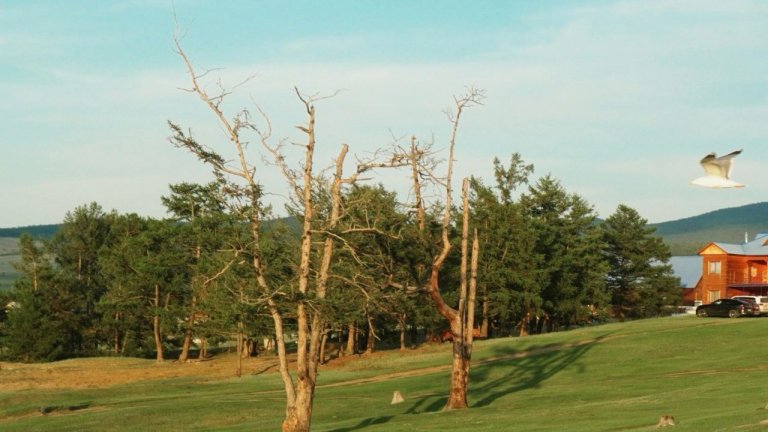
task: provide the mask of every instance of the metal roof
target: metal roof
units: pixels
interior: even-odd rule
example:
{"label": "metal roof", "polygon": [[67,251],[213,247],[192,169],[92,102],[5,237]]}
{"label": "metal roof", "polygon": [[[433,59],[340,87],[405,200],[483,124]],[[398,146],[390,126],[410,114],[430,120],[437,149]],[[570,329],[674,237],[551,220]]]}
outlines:
{"label": "metal roof", "polygon": [[753,240],[743,244],[720,243],[716,242],[714,244],[730,255],[757,255],[759,256],[768,255],[768,233],[758,233]]}
{"label": "metal roof", "polygon": [[697,255],[693,256],[674,256],[669,259],[669,263],[672,267],[675,276],[680,278],[682,288],[694,288],[702,275],[702,257]]}

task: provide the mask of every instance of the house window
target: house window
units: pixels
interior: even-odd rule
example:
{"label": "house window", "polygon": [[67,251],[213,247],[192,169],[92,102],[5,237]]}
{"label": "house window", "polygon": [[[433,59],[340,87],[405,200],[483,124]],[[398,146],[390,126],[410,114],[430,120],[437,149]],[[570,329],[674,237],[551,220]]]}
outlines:
{"label": "house window", "polygon": [[708,264],[708,273],[711,274],[720,274],[721,272],[721,262],[719,261],[710,261]]}
{"label": "house window", "polygon": [[750,270],[750,276],[753,277],[757,276],[757,268],[755,267],[751,267]]}

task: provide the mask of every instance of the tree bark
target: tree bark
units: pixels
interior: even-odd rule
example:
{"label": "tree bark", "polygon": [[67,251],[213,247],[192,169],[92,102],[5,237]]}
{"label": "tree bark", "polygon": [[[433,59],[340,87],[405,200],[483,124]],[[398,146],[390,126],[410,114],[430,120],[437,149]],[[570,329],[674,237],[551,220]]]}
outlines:
{"label": "tree bark", "polygon": [[243,329],[243,325],[242,321],[238,321],[237,344],[237,361],[236,376],[240,377],[242,374],[242,362],[244,347]]}
{"label": "tree bark", "polygon": [[156,284],[154,288],[154,297],[155,313],[153,319],[153,328],[154,338],[156,349],[156,361],[160,362],[164,361],[163,349],[161,336],[160,321],[160,317],[159,312],[160,308],[159,303],[160,299],[159,290],[159,285]]}
{"label": "tree bark", "polygon": [[483,338],[488,338],[489,334],[489,321],[490,303],[488,294],[487,287],[483,286],[482,291],[482,319],[480,327],[480,336]]}
{"label": "tree bark", "polygon": [[399,324],[400,342],[400,350],[405,352],[406,348],[406,314],[399,314],[398,317]]}
{"label": "tree bark", "polygon": [[348,323],[348,334],[345,352],[348,355],[355,355],[356,337],[356,327],[354,323]]}
{"label": "tree bark", "polygon": [[[118,329],[115,329],[114,334],[114,338],[113,342],[114,344],[114,354],[117,355],[119,354],[119,340],[120,336],[119,331]],[[119,312],[115,312],[115,322],[119,321],[120,316]]]}
{"label": "tree bark", "polygon": [[375,324],[372,316],[369,315],[367,318],[368,328],[366,348],[365,354],[370,354],[374,352],[376,335],[375,332]]}
{"label": "tree bark", "polygon": [[[192,295],[191,309],[186,326],[182,348],[181,352],[178,359],[179,363],[183,363],[187,361],[189,357],[189,353],[191,345],[193,333],[193,329],[196,307],[196,296]],[[199,248],[198,251],[199,254]]]}
{"label": "tree bark", "polygon": [[320,353],[319,355],[320,359],[320,363],[323,364],[326,362],[326,348],[328,336],[327,332],[323,332],[323,334],[321,338],[320,349]]}

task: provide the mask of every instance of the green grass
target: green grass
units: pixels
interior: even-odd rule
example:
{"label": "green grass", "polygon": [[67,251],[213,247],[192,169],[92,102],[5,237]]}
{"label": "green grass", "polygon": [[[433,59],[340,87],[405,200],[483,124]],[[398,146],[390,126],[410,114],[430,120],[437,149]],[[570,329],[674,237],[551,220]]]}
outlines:
{"label": "green grass", "polygon": [[[450,346],[430,347],[404,355],[393,352],[383,356],[351,362],[339,370],[321,370],[313,418],[314,431],[653,431],[660,415],[671,414],[680,422],[673,431],[763,431],[762,421],[767,420],[768,384],[768,345],[761,339],[768,331],[768,319],[700,319],[693,317],[678,317],[607,325],[527,338],[481,341],[476,344],[469,397],[471,408],[463,411],[441,412],[448,389],[448,369],[428,369],[447,364]],[[234,431],[279,430],[284,408],[280,382],[275,374],[262,374],[204,384],[188,377],[107,388],[70,391],[30,391],[2,393],[2,378],[5,371],[0,369],[0,431],[56,430],[69,431],[230,430]],[[412,369],[427,369],[431,372],[415,376],[386,379],[378,382],[348,383],[352,380],[404,372]],[[393,406],[388,405],[394,390],[400,390],[407,402]],[[41,415],[40,406],[59,407],[53,414]]]}

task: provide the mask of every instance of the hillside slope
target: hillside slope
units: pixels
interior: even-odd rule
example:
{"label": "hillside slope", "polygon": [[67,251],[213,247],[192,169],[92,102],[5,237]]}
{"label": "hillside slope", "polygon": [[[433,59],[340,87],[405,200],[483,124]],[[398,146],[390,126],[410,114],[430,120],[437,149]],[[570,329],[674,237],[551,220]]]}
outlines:
{"label": "hillside slope", "polygon": [[747,234],[751,240],[757,233],[768,232],[768,202],[761,202],[742,206],[722,209],[687,218],[649,225],[656,229],[656,234],[664,239],[671,249],[674,255],[691,255],[710,242],[743,243]]}
{"label": "hillside slope", "polygon": [[[312,430],[325,431],[407,432],[416,431],[496,432],[505,431],[655,431],[661,415],[674,415],[680,431],[764,431],[767,423],[765,391],[768,381],[764,359],[768,350],[762,343],[747,343],[734,350],[734,342],[747,334],[762,334],[768,330],[767,319],[715,319],[689,316],[616,323],[523,338],[500,338],[475,343],[467,411],[442,411],[449,385],[450,345],[428,345],[405,351],[384,351],[365,356],[348,356],[323,364],[316,395]],[[269,355],[246,359],[242,378],[232,378],[236,356],[223,355],[201,362],[183,363],[123,358],[72,359],[54,363],[26,365],[0,362],[0,429],[9,432],[39,430],[80,431],[208,430],[213,431],[279,430],[285,408],[282,386],[275,368],[276,358]],[[391,406],[393,391],[401,392],[406,401]]]}

